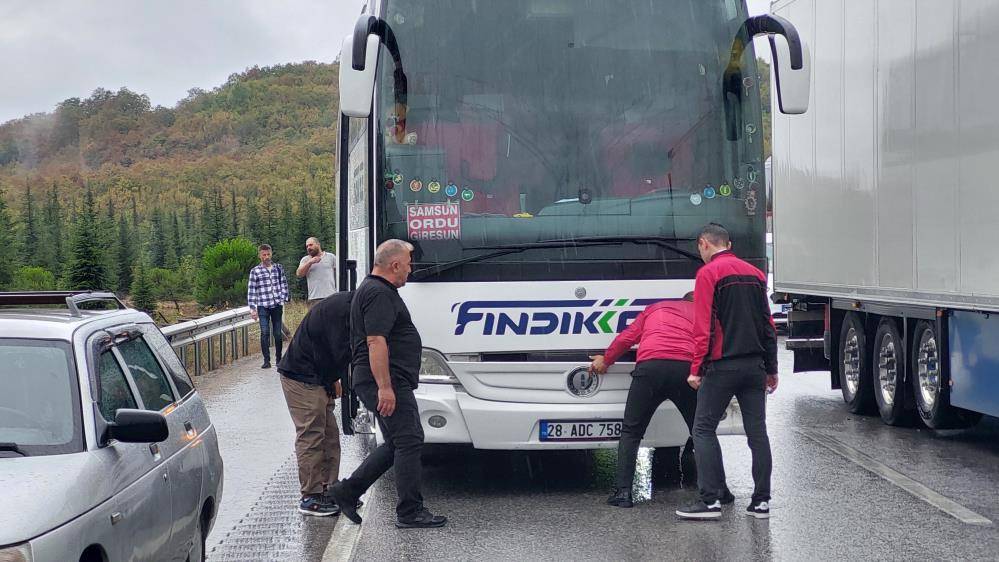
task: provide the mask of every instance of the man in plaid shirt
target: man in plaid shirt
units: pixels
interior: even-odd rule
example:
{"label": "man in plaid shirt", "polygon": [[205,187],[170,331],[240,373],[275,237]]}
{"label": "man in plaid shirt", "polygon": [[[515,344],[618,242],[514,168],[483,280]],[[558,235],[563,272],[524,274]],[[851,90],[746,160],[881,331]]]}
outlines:
{"label": "man in plaid shirt", "polygon": [[289,288],[282,265],[272,262],[272,247],[264,243],[258,247],[260,264],[251,269],[248,282],[247,302],[253,319],[259,321],[261,350],[264,358],[263,369],[271,368],[270,357],[270,338],[273,333],[275,348],[276,362],[280,362],[282,355],[282,345],[283,339],[282,328],[283,304],[289,301]]}

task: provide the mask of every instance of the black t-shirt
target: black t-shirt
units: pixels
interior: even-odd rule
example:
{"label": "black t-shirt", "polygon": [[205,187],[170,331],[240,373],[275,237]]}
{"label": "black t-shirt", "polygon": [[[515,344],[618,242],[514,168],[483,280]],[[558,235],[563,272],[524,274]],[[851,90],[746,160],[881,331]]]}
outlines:
{"label": "black t-shirt", "polygon": [[331,389],[348,367],[350,359],[350,325],[349,318],[353,293],[349,292],[340,292],[332,295],[314,305],[307,313],[295,333],[277,368],[282,375],[306,384],[321,385]]}
{"label": "black t-shirt", "polygon": [[404,382],[413,389],[417,388],[421,361],[422,341],[405,304],[399,295],[396,287],[382,277],[369,274],[356,291],[351,306],[351,336],[353,349],[352,368],[352,385],[374,382],[369,361],[369,352],[366,340],[368,336],[385,336],[389,352],[389,369],[393,384]]}

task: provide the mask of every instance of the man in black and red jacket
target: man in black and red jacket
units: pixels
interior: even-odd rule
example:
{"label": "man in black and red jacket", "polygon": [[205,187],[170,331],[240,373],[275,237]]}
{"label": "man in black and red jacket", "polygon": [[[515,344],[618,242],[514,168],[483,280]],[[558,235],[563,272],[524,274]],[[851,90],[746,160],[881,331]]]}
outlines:
{"label": "man in black and red jacket", "polygon": [[722,457],[716,433],[717,427],[733,397],[738,400],[752,457],[752,472],[756,488],[746,514],[758,518],[769,518],[770,484],[772,461],[765,416],[766,394],[775,391],[778,383],[776,334],[767,300],[767,283],[765,273],[732,254],[729,234],[724,227],[711,223],[702,230],[698,238],[698,248],[705,265],[697,272],[695,289],[694,353],[688,382],[698,393],[693,435],[697,465],[700,500],[675,511],[680,517],[688,519],[715,519],[721,516],[721,498],[725,489]]}

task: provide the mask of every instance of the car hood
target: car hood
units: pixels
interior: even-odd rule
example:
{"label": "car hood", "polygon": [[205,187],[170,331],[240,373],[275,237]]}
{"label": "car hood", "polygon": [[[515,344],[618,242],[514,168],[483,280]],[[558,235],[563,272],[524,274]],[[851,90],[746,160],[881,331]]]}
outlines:
{"label": "car hood", "polygon": [[16,544],[39,536],[87,512],[111,496],[107,468],[101,460],[91,453],[77,453],[73,454],[30,457],[0,458],[0,545]]}

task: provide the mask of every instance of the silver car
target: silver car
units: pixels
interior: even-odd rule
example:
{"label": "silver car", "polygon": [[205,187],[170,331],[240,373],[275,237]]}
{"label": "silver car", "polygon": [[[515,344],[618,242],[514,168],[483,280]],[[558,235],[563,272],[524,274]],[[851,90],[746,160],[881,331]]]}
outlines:
{"label": "silver car", "polygon": [[[85,293],[0,293],[0,374],[0,562],[45,561],[203,561],[206,537],[213,523],[222,492],[223,469],[215,430],[185,368],[148,315],[127,308],[111,294]],[[115,310],[93,310],[111,304]]]}

